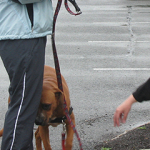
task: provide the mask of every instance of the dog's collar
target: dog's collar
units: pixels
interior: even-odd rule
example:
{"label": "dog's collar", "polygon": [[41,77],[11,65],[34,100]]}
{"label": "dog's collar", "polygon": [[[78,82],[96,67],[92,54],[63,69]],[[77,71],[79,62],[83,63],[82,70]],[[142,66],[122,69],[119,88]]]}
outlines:
{"label": "dog's collar", "polygon": [[[55,120],[50,120],[49,124],[50,123],[62,123],[68,118],[66,116],[62,116],[64,117],[53,119]],[[73,110],[73,108],[71,106],[69,110],[69,115],[71,115]]]}

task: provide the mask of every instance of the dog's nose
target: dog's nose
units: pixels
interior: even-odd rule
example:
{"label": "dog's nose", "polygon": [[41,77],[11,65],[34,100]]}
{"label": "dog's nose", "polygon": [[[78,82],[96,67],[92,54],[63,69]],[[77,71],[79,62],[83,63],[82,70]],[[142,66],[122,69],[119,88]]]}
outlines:
{"label": "dog's nose", "polygon": [[38,125],[44,126],[45,124],[45,123],[44,119],[40,117],[36,117],[35,124]]}

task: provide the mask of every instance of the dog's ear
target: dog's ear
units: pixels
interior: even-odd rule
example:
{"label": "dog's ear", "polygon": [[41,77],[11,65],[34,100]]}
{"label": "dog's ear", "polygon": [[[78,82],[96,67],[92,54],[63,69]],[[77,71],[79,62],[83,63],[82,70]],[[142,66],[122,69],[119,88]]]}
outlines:
{"label": "dog's ear", "polygon": [[62,93],[60,92],[55,92],[55,96],[57,100],[61,97]]}

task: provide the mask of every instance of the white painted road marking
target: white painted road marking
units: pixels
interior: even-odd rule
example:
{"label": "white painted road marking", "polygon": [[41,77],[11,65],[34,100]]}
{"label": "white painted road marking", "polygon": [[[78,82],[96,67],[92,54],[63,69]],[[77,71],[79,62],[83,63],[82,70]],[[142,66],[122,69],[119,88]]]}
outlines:
{"label": "white painted road marking", "polygon": [[150,71],[150,68],[93,68],[94,71]]}
{"label": "white painted road marking", "polygon": [[[131,41],[88,41],[88,43],[126,43]],[[144,43],[142,42],[146,43],[150,43],[150,41],[135,41],[133,42],[140,43]]]}

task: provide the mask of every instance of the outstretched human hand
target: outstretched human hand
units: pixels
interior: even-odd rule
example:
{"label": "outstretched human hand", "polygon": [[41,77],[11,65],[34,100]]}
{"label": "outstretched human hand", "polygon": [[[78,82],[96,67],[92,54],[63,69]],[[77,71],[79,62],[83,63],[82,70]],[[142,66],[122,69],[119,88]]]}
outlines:
{"label": "outstretched human hand", "polygon": [[114,120],[114,126],[120,126],[120,123],[125,123],[129,112],[133,103],[137,102],[133,96],[134,95],[130,95],[122,104],[118,106],[115,112],[113,120]]}

